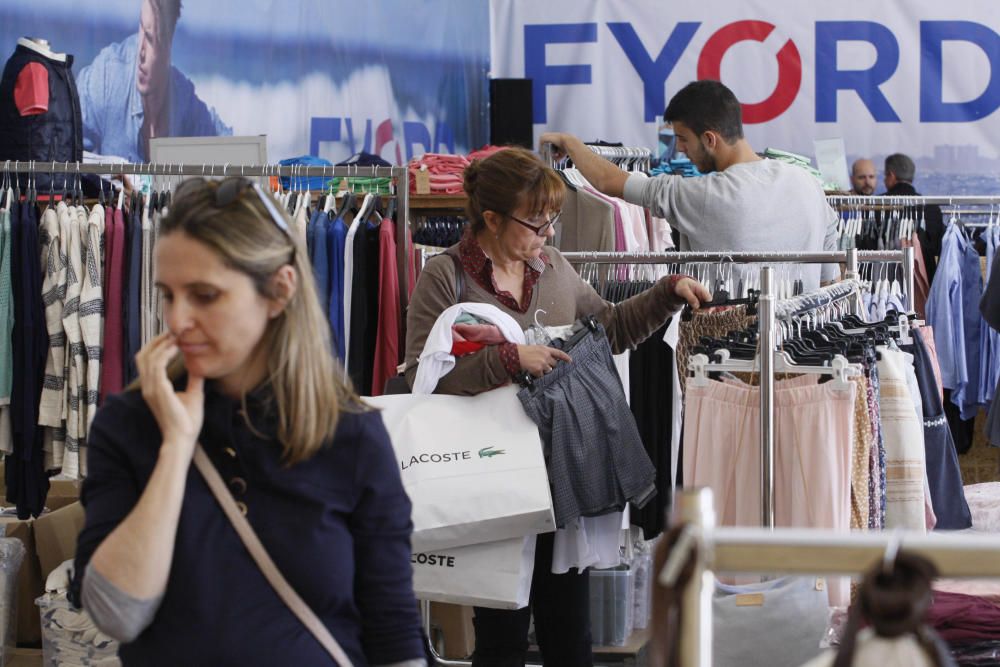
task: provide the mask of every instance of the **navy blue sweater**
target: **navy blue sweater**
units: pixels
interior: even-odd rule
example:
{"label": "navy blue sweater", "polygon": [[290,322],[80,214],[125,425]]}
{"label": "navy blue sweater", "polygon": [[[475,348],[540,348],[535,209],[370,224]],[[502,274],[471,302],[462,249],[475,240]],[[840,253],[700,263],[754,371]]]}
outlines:
{"label": "navy blue sweater", "polygon": [[[334,441],[308,461],[291,467],[282,465],[273,409],[264,390],[248,397],[248,411],[262,438],[252,432],[240,412],[240,404],[213,390],[210,382],[206,388],[205,419],[200,441],[236,498],[248,507],[247,517],[285,578],[321,618],[356,666],[388,664],[424,656],[410,561],[411,509],[387,433],[378,412],[342,413]],[[325,665],[333,661],[278,597],[262,575],[194,466],[189,471],[166,594],[151,625],[133,642],[122,646],[119,654],[126,665]],[[87,522],[79,538],[76,571],[81,574],[98,545],[133,509],[153,470],[162,439],[157,424],[138,390],[111,397],[95,417],[89,437],[89,472],[81,491]]]}

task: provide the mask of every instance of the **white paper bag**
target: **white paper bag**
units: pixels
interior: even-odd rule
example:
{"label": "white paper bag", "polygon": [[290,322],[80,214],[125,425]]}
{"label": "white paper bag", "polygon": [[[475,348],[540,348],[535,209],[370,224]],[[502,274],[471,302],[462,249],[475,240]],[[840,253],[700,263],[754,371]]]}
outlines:
{"label": "white paper bag", "polygon": [[518,609],[528,605],[534,564],[535,536],[461,547],[430,553],[414,553],[412,557],[414,589],[417,599],[502,609]]}
{"label": "white paper bag", "polygon": [[471,397],[443,395],[394,395],[366,398],[366,402],[380,409],[399,461],[403,484],[413,504],[413,549],[418,552],[437,551],[454,547],[516,538],[555,530],[549,483],[537,427],[525,413],[517,397],[517,388],[510,386]]}

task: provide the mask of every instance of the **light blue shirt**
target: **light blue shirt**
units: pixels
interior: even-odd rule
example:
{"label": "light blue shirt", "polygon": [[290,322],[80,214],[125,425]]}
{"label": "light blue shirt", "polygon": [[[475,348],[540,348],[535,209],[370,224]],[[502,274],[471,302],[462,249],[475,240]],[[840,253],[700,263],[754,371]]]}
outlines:
{"label": "light blue shirt", "polygon": [[927,323],[933,327],[936,350],[939,358],[943,387],[952,390],[951,401],[960,408],[961,420],[972,419],[978,411],[980,400],[979,392],[981,344],[978,303],[982,292],[982,280],[979,256],[958,224],[948,224],[943,240],[939,264],[931,288],[926,307]]}
{"label": "light blue shirt", "polygon": [[[990,327],[984,318],[980,315],[981,349],[980,376],[980,398],[982,403],[988,405],[993,401],[1000,377],[1000,332]],[[986,243],[986,277],[991,276],[1000,239],[1000,227],[988,227],[982,236]]]}
{"label": "light blue shirt", "polygon": [[[133,162],[149,161],[149,157],[144,153],[140,133],[144,120],[142,101],[135,84],[138,35],[134,34],[121,42],[109,45],[100,51],[91,64],[83,68],[76,77],[83,121],[85,150],[101,154],[121,157]],[[169,132],[162,136],[181,137],[231,135],[233,130],[223,123],[214,110],[196,96],[193,83],[175,67],[171,66],[168,99],[169,115],[168,122]]]}

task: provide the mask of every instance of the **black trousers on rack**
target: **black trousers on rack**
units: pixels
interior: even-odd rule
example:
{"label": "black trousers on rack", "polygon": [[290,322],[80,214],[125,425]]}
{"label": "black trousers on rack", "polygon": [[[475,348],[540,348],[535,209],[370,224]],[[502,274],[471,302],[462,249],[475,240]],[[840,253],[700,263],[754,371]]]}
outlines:
{"label": "black trousers on rack", "polygon": [[503,610],[475,607],[474,623],[476,646],[472,661],[473,667],[524,667],[528,645],[527,636],[532,613],[534,617],[536,639],[545,665],[573,667],[591,667],[593,663],[591,641],[589,587],[589,572],[578,573],[574,570],[564,574],[551,573],[554,533],[537,535],[534,571],[528,608],[516,610]]}

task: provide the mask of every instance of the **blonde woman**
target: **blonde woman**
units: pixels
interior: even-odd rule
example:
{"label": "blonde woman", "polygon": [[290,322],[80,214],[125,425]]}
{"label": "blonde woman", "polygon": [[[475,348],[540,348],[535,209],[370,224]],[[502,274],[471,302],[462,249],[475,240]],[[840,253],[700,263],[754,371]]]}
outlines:
{"label": "blonde woman", "polygon": [[329,328],[319,304],[303,243],[289,232],[289,221],[250,180],[235,178],[216,183],[193,178],[179,187],[156,244],[156,284],[163,297],[166,331],[138,353],[139,386],[109,399],[96,416],[89,438],[89,473],[82,491],[87,523],[80,536],[74,589],[101,629],[123,642],[119,653],[125,665],[331,665],[330,656],[269,585],[191,461],[199,441],[279,570],[336,639],[354,665],[424,665],[423,646],[410,566],[411,509],[381,416],[365,409],[338,370],[331,353]]}

